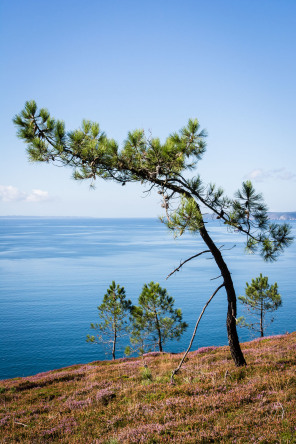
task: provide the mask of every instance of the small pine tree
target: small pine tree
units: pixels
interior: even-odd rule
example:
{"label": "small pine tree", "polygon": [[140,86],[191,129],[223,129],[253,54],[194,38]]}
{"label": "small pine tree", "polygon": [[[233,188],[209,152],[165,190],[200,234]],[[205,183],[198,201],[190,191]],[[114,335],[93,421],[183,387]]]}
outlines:
{"label": "small pine tree", "polygon": [[131,343],[134,349],[137,349],[141,354],[145,350],[157,346],[162,353],[164,344],[170,339],[179,339],[187,327],[187,323],[182,321],[182,311],[179,309],[174,309],[174,298],[169,295],[166,289],[161,288],[160,284],[152,282],[144,285],[138,301],[138,306],[134,307],[132,312],[133,320],[131,330]]}
{"label": "small pine tree", "polygon": [[[238,299],[246,308],[249,313],[254,317],[260,319],[256,322],[252,323],[247,323],[244,316],[238,318],[237,322],[239,326],[248,328],[259,333],[262,338],[267,325],[266,318],[266,313],[276,311],[282,304],[281,296],[278,292],[278,288],[277,283],[271,286],[268,282],[268,277],[263,277],[261,273],[260,276],[255,279],[253,279],[251,284],[246,283],[245,296],[239,296]],[[274,318],[270,318],[270,323],[273,322]]]}
{"label": "small pine tree", "polygon": [[126,300],[125,290],[124,287],[116,286],[115,281],[112,281],[112,283],[104,296],[102,304],[98,306],[98,314],[101,321],[100,323],[91,323],[91,328],[102,333],[96,336],[87,335],[87,342],[95,343],[101,342],[112,348],[112,359],[115,360],[117,342],[118,338],[126,334],[129,326],[129,315],[132,308],[132,304],[130,300]]}

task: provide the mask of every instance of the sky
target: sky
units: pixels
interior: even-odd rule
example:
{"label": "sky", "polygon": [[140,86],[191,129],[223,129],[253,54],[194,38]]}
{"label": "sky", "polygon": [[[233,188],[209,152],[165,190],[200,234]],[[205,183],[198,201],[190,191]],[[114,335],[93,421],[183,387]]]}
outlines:
{"label": "sky", "polygon": [[0,83],[1,87],[0,130],[0,215],[114,217],[155,217],[161,214],[159,197],[156,193],[146,196],[141,185],[128,184],[124,187],[110,182],[97,181],[95,190],[90,190],[89,183],[73,181],[70,169],[28,162],[25,144],[17,138],[12,119],[23,107],[26,100],[35,100],[38,106],[48,108],[52,116],[64,121],[69,131],[79,127],[83,118],[99,122],[101,129],[121,144],[130,130],[142,128],[164,141],[167,136],[183,127],[190,118],[198,118],[201,126],[208,131],[207,150],[196,171],[206,183],[217,183],[230,198],[246,179],[251,179],[257,191],[262,192],[270,211],[296,211],[296,151],[294,131],[296,119],[296,4],[295,0],[95,0],[52,0],[48,2],[33,0],[1,0],[0,5]]}

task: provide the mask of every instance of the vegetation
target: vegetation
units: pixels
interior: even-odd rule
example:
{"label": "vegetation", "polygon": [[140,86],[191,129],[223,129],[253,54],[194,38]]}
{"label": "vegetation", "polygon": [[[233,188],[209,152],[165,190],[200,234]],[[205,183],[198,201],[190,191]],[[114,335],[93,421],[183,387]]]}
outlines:
{"label": "vegetation", "polygon": [[186,230],[200,235],[208,249],[193,255],[190,260],[202,254],[210,253],[216,262],[222,281],[222,287],[226,289],[228,307],[226,324],[231,355],[236,365],[241,366],[246,364],[239,342],[236,327],[237,301],[231,274],[221,252],[222,248],[214,243],[205,225],[201,208],[211,211],[229,230],[236,230],[245,235],[247,249],[252,252],[259,251],[263,258],[270,261],[275,260],[282,251],[292,242],[289,225],[268,223],[267,208],[260,194],[257,194],[249,181],[243,183],[241,188],[232,200],[225,196],[221,188],[217,188],[214,184],[204,185],[199,176],[189,177],[188,172],[195,168],[205,152],[206,146],[206,132],[201,130],[197,120],[189,120],[187,126],[169,136],[163,143],[157,138],[147,138],[143,130],[129,132],[121,150],[115,140],[109,138],[100,129],[98,124],[84,120],[80,129],[66,133],[64,123],[51,117],[46,109],[38,109],[34,101],[26,102],[24,109],[13,119],[18,129],[18,135],[28,146],[27,150],[31,161],[52,163],[73,168],[74,179],[93,181],[97,178],[114,181],[123,185],[130,182],[140,182],[150,190],[156,188],[163,199],[163,204],[166,214],[163,220],[176,235],[180,235]]}
{"label": "vegetation", "polygon": [[296,332],[288,335],[258,339],[241,345],[250,365],[238,369],[229,358],[229,347],[209,347],[190,352],[189,359],[176,377],[175,386],[169,383],[171,371],[180,359],[179,355],[160,353],[144,354],[144,367],[142,358],[130,358],[79,365],[23,378],[0,381],[0,443],[28,443],[103,444],[148,443],[262,443],[295,443],[296,419]]}
{"label": "vegetation", "polygon": [[[251,284],[246,283],[245,296],[239,296],[239,300],[246,308],[249,313],[256,318],[260,318],[257,322],[247,323],[244,316],[238,318],[238,325],[248,328],[256,332],[259,332],[261,337],[264,337],[264,332],[267,326],[266,317],[267,313],[276,311],[282,304],[281,296],[278,292],[278,288],[277,283],[271,286],[268,282],[268,277],[263,277],[261,273],[260,276],[255,279],[253,279]],[[274,318],[270,318],[270,322],[273,322]]]}
{"label": "vegetation", "polygon": [[[180,339],[182,334],[188,326],[186,322],[182,321],[182,311],[179,309],[174,309],[174,299],[168,294],[167,290],[162,288],[158,283],[151,282],[144,285],[138,301],[138,306],[134,307],[132,311],[133,319],[131,333],[131,338],[132,348],[138,349],[141,354],[145,351],[157,348],[161,353],[165,343],[171,339]],[[131,351],[129,348],[127,351]]]}
{"label": "vegetation", "polygon": [[132,308],[132,304],[130,300],[126,300],[125,290],[124,287],[116,286],[115,281],[113,281],[104,296],[102,304],[98,306],[98,314],[101,321],[100,323],[91,323],[91,328],[102,333],[96,337],[95,336],[87,335],[87,342],[94,343],[98,341],[103,343],[110,348],[111,346],[112,355],[112,359],[115,359],[116,355],[116,345],[119,338],[126,334],[129,324],[129,316]]}

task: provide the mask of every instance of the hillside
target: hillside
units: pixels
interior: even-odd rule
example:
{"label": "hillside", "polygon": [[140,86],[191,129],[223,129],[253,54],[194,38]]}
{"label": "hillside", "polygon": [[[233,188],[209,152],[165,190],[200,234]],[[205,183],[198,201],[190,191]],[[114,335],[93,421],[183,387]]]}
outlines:
{"label": "hillside", "polygon": [[169,383],[171,370],[177,365],[181,355],[148,353],[144,359],[138,358],[96,362],[85,365],[78,365],[29,377],[0,381],[1,412],[0,443],[7,443],[119,443],[279,443],[296,443],[296,332],[290,334],[255,340],[242,345],[248,364],[246,368],[236,368],[231,360],[228,347],[210,347],[191,352],[174,386]]}

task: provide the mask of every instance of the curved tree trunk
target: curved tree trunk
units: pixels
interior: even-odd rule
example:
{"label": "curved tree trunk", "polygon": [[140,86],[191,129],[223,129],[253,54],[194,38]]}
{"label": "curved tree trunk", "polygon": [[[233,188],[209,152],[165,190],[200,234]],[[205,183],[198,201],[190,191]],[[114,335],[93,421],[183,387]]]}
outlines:
{"label": "curved tree trunk", "polygon": [[[236,322],[236,296],[231,275],[219,249],[215,244],[209,235],[202,219],[200,223],[199,231],[202,238],[212,254],[224,280],[225,289],[227,294],[228,307],[226,323],[228,339],[231,355],[236,366],[242,366],[247,365],[241,349],[237,333]],[[184,191],[184,189],[169,183],[155,179],[154,183],[164,188],[168,188],[182,196],[183,195],[190,199],[191,198],[200,198],[189,190]],[[200,208],[196,200],[195,203],[198,212],[202,215]]]}
{"label": "curved tree trunk", "polygon": [[236,324],[236,296],[231,275],[219,249],[217,247],[209,235],[203,223],[200,229],[201,236],[204,241],[208,247],[212,254],[224,280],[225,289],[227,294],[228,307],[226,324],[227,328],[228,340],[230,348],[231,355],[233,359],[236,366],[242,366],[247,364],[242,353],[237,333]]}

